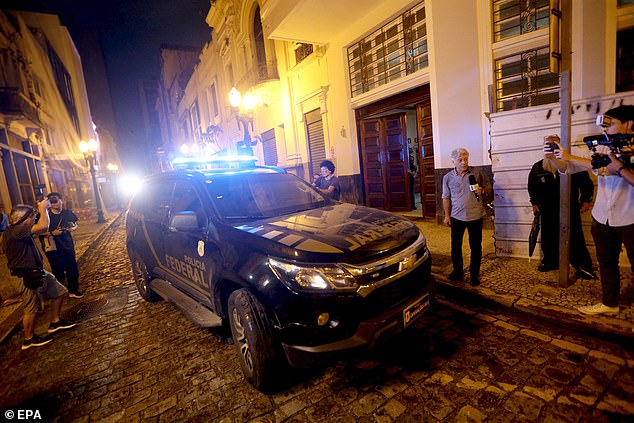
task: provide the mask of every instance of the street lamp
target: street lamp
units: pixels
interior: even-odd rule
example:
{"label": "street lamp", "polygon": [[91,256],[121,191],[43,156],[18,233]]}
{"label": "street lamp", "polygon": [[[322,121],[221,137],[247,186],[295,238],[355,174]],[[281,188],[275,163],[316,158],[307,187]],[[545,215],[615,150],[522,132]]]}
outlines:
{"label": "street lamp", "polygon": [[97,156],[95,155],[98,145],[97,140],[91,139],[87,142],[82,140],[79,144],[79,148],[83,155],[89,167],[92,179],[95,196],[95,203],[97,210],[97,223],[105,223],[106,221],[103,212],[101,200],[99,193],[94,164]]}
{"label": "street lamp", "polygon": [[[242,125],[244,132],[243,140],[237,143],[237,147],[238,153],[242,153],[253,156],[252,144],[253,145],[249,130],[249,125],[252,125],[252,118],[250,115],[255,108],[257,100],[255,96],[250,92],[248,92],[243,96],[234,86],[230,91],[228,96],[231,106],[237,110],[236,119],[239,126]],[[247,115],[240,114],[241,108],[243,108],[247,111]]]}

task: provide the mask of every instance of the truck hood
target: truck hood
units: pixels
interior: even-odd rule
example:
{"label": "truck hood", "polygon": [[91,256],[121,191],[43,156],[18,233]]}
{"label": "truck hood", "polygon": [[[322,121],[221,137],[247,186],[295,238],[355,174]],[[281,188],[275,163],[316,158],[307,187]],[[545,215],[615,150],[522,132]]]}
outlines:
{"label": "truck hood", "polygon": [[341,260],[344,256],[347,263],[361,262],[387,255],[412,243],[419,237],[420,231],[411,221],[394,214],[376,209],[344,203],[337,204],[273,218],[245,223],[234,228],[257,236],[261,241],[266,240],[269,245],[268,251],[271,251],[269,241],[278,244],[274,250],[281,255],[297,260],[307,260],[319,262]]}

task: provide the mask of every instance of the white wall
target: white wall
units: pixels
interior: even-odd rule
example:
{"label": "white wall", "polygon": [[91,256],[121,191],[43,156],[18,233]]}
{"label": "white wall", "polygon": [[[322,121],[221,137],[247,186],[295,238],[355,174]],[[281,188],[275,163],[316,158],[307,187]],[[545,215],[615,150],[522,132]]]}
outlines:
{"label": "white wall", "polygon": [[476,2],[459,0],[428,0],[426,3],[428,26],[430,69],[430,86],[433,124],[435,168],[451,168],[450,151],[461,146],[470,151],[470,165],[485,165],[489,162],[486,151],[482,128],[486,125],[481,104],[481,67],[479,63],[479,44]]}
{"label": "white wall", "polygon": [[[492,166],[494,175],[496,254],[504,256],[528,257],[528,238],[533,217],[527,189],[528,174],[533,163],[543,158],[542,147],[543,137],[550,134],[560,134],[560,109],[558,104],[544,106],[492,114],[491,125]],[[583,142],[583,137],[601,132],[594,124],[596,116],[620,104],[634,104],[634,93],[630,92],[606,97],[598,97],[573,101],[571,137],[572,154],[590,157],[590,152]],[[593,243],[589,232],[590,215],[584,215],[586,243]],[[533,255],[539,257],[539,251]]]}

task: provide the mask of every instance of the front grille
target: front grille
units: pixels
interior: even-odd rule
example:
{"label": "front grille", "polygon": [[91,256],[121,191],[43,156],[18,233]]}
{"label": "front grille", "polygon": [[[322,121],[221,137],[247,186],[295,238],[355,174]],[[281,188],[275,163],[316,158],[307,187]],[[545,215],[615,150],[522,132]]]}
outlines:
{"label": "front grille", "polygon": [[[400,266],[400,262],[396,262],[381,269],[376,271],[367,273],[359,276],[355,278],[360,285],[370,285],[394,276],[403,270],[399,270]],[[415,253],[415,261],[418,262],[425,254],[426,249],[425,245],[421,245]]]}
{"label": "front grille", "polygon": [[395,279],[371,292],[363,301],[364,308],[368,316],[372,316],[378,312],[384,311],[397,306],[403,305],[413,300],[426,292],[430,292],[431,272],[431,260],[427,260],[413,271],[403,277]]}

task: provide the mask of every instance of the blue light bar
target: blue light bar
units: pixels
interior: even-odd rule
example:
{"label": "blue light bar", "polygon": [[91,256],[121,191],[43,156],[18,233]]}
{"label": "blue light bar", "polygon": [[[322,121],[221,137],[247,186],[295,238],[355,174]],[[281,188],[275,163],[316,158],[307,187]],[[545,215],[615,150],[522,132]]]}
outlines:
{"label": "blue light bar", "polygon": [[255,163],[258,159],[254,156],[242,155],[229,155],[225,156],[221,156],[207,157],[203,156],[179,157],[172,160],[172,168],[177,169],[205,170],[222,169],[245,168],[254,167]]}

